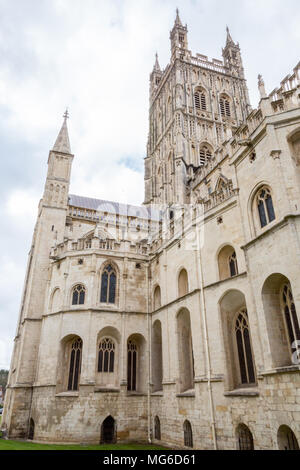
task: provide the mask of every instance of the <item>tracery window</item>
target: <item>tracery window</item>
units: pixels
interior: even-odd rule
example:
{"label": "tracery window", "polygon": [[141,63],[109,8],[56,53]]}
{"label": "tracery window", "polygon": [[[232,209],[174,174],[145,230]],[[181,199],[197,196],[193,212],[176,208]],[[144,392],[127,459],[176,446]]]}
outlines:
{"label": "tracery window", "polygon": [[184,445],[187,447],[193,447],[193,441],[192,428],[190,423],[187,419],[184,423],[183,429],[184,431]]}
{"label": "tracery window", "polygon": [[76,285],[73,290],[72,299],[72,305],[83,305],[85,301],[85,294],[86,290],[84,286],[82,285]]}
{"label": "tracery window", "polygon": [[211,158],[212,157],[212,153],[210,149],[206,146],[205,145],[200,148],[199,162],[200,166],[202,166],[206,164]]}
{"label": "tracery window", "polygon": [[270,189],[266,187],[263,187],[258,193],[256,201],[257,201],[257,205],[261,227],[262,228],[269,224],[270,223],[276,218]]}
{"label": "tracery window", "polygon": [[231,115],[231,113],[230,102],[228,98],[224,96],[223,95],[220,99],[220,111],[222,116],[226,117],[230,117]]}
{"label": "tracery window", "polygon": [[254,369],[254,365],[251,345],[249,324],[248,321],[248,317],[246,308],[243,308],[238,314],[235,323],[235,334],[239,365],[241,384],[253,384],[256,382]]}
{"label": "tracery window", "polygon": [[116,272],[114,268],[109,264],[105,268],[102,274],[101,283],[101,291],[100,302],[114,304],[116,299]]}
{"label": "tracery window", "polygon": [[82,342],[81,338],[77,338],[72,342],[71,347],[69,364],[69,368],[68,391],[74,391],[78,390],[79,377],[81,369]]}
{"label": "tracery window", "polygon": [[115,344],[113,340],[109,338],[105,338],[100,341],[99,347],[98,360],[98,372],[112,373],[114,372],[115,350]]}
{"label": "tracery window", "polygon": [[286,328],[288,340],[292,354],[296,350],[299,356],[300,352],[300,343],[298,343],[300,340],[300,331],[299,326],[296,309],[290,284],[288,283],[283,286],[282,291],[282,300],[284,317]]}
{"label": "tracery window", "polygon": [[236,252],[234,251],[229,258],[229,264],[230,276],[233,277],[237,275],[238,273],[238,268]]}
{"label": "tracery window", "polygon": [[127,375],[127,387],[128,391],[136,391],[137,387],[137,369],[138,353],[138,349],[137,345],[134,340],[130,340],[128,341],[127,350],[128,354]]}

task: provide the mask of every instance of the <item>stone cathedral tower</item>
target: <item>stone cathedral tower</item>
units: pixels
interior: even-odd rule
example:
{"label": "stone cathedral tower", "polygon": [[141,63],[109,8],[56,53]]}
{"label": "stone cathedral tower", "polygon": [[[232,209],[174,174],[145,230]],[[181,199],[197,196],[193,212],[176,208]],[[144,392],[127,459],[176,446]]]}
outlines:
{"label": "stone cathedral tower", "polygon": [[227,27],[227,39],[223,54],[223,61],[214,59],[210,62],[206,56],[198,54],[194,57],[188,47],[188,33],[187,26],[183,26],[177,9],[175,24],[170,34],[171,46],[171,61],[163,72],[160,67],[157,55],[155,64],[150,77],[150,123],[147,157],[145,161],[145,204],[168,204],[189,202],[186,196],[186,182],[191,173],[198,167],[204,164],[222,142],[231,138],[234,131],[244,121],[250,110],[249,99],[239,45],[234,43]]}

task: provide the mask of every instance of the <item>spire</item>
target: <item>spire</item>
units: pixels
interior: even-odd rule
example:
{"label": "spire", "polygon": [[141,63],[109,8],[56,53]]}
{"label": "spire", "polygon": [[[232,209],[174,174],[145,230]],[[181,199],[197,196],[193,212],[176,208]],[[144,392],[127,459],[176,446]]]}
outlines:
{"label": "spire", "polygon": [[176,10],[176,14],[175,25],[178,26],[182,26],[182,25],[179,15],[179,11],[177,7]]}
{"label": "spire", "polygon": [[161,70],[158,59],[158,55],[156,52],[155,57],[156,58],[154,67],[153,71],[156,71],[161,72]]}
{"label": "spire", "polygon": [[234,44],[234,42],[230,34],[229,28],[230,27],[226,26],[227,35],[227,39],[226,44],[227,45],[230,43]]}
{"label": "spire", "polygon": [[71,150],[68,132],[67,124],[67,120],[69,117],[68,109],[66,109],[66,111],[63,116],[64,117],[64,121],[61,129],[52,150],[56,152],[71,154]]}

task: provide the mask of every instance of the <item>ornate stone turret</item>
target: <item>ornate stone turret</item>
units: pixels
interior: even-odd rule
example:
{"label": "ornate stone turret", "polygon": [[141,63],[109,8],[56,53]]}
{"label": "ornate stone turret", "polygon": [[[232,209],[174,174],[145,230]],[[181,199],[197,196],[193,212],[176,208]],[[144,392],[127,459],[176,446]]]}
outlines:
{"label": "ornate stone turret", "polygon": [[158,55],[156,52],[155,58],[155,62],[152,73],[151,72],[150,79],[150,100],[153,96],[153,95],[157,89],[162,77],[163,73],[160,67],[158,59]]}
{"label": "ornate stone turret", "polygon": [[258,88],[260,93],[260,97],[262,98],[266,98],[267,96],[265,88],[265,84],[262,75],[259,74],[258,77]]}
{"label": "ornate stone turret", "polygon": [[188,50],[187,30],[187,26],[183,26],[180,19],[179,15],[179,11],[177,7],[176,12],[176,17],[175,21],[174,26],[170,34],[171,46],[172,59],[177,58]]}
{"label": "ornate stone turret", "polygon": [[244,79],[244,71],[239,44],[234,42],[231,36],[228,25],[226,29],[227,33],[226,45],[222,52],[223,57],[225,66],[229,68],[230,72]]}
{"label": "ornate stone turret", "polygon": [[71,154],[71,150],[67,125],[67,119],[70,117],[67,110],[64,115],[64,121],[52,150],[50,151],[48,161],[48,171],[43,200],[43,204],[58,207],[67,207],[71,167],[74,156]]}

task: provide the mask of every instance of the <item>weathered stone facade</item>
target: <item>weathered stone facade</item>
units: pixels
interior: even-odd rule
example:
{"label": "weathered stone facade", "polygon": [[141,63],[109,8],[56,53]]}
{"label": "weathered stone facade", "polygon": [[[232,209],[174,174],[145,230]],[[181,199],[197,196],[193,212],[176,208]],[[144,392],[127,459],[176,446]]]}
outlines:
{"label": "weathered stone facade", "polygon": [[137,207],[68,195],[72,160],[67,128],[67,115],[48,162],[48,174],[31,248],[6,397],[2,427],[8,436],[54,442],[98,442],[105,439],[102,422],[109,416],[114,418],[114,438],[123,441],[158,441],[176,447],[192,446],[198,449],[225,449],[248,448],[262,449],[297,448],[300,437],[300,390],[299,343],[292,340],[300,340],[299,320],[300,310],[300,197],[300,64],[273,93],[266,95],[263,80],[259,76],[260,104],[251,112],[239,46],[233,42],[228,30],[222,62],[199,55],[193,57],[188,49],[187,32],[177,15],[171,35],[171,63],[162,72],[157,59],[150,80],[150,127],[147,157],[145,161],[145,206]]}

